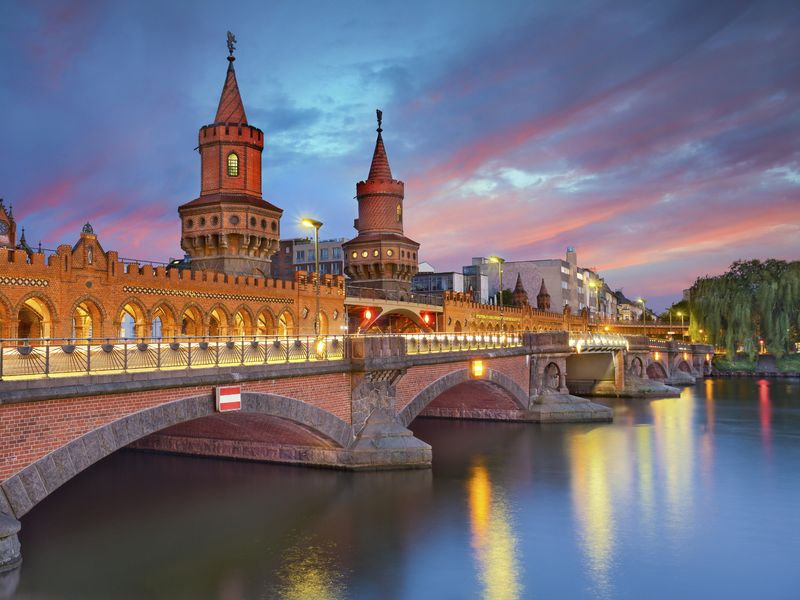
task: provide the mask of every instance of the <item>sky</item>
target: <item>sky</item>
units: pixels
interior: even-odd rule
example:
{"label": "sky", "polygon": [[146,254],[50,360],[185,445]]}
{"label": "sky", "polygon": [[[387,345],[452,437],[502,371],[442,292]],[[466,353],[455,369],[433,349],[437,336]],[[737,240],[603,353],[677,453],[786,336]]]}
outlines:
{"label": "sky", "polygon": [[91,221],[102,245],[124,256],[162,261],[182,255],[177,207],[199,195],[198,128],[213,121],[227,66],[226,31],[237,35],[236,75],[250,123],[265,131],[264,198],[283,208],[282,237],[307,234],[297,224],[302,215],[323,220],[322,238],[354,237],[355,183],[366,178],[375,141],[375,108],[383,109],[383,134],[394,177],[405,181],[405,234],[421,243],[420,258],[441,271],[458,270],[475,256],[495,254],[511,260],[563,257],[568,245],[576,247],[579,265],[597,269],[611,287],[663,309],[699,276],[723,272],[735,259],[800,257],[800,2],[788,1],[477,1],[330,2],[242,0],[235,2],[49,2],[4,0],[0,5],[0,104],[4,118],[0,144],[0,191],[32,244],[74,243],[84,222]]}

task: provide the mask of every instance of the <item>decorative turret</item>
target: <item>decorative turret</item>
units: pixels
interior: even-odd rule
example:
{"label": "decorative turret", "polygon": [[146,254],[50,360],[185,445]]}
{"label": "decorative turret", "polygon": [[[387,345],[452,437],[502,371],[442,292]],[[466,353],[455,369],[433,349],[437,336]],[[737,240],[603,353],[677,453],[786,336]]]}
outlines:
{"label": "decorative turret", "polygon": [[264,137],[261,130],[248,124],[233,65],[236,38],[228,31],[229,63],[214,123],[200,128],[198,148],[201,156],[201,188],[200,197],[178,208],[182,223],[181,247],[191,258],[191,269],[196,270],[213,270],[236,274],[252,274],[266,276],[270,274],[271,255],[278,250],[281,209],[262,199],[261,165]]}
{"label": "decorative turret", "polygon": [[382,111],[377,109],[378,133],[368,178],[357,183],[358,217],[353,224],[358,233],[357,237],[343,244],[345,255],[345,272],[353,281],[352,286],[378,288],[392,291],[409,292],[411,279],[418,269],[417,252],[420,245],[403,235],[403,213],[404,183],[393,178],[382,136]]}
{"label": "decorative turret", "polygon": [[551,310],[551,299],[547,289],[545,283],[544,279],[542,279],[540,290],[537,296],[537,305],[538,309],[543,310]]}
{"label": "decorative turret", "polygon": [[518,273],[515,287],[512,293],[511,302],[512,306],[519,307],[529,306],[529,302],[528,295],[523,285],[521,278],[521,274]]}
{"label": "decorative turret", "polygon": [[0,248],[5,247],[12,248],[12,249],[16,247],[16,223],[13,214],[13,208],[10,206],[6,207],[2,198],[0,198]]}

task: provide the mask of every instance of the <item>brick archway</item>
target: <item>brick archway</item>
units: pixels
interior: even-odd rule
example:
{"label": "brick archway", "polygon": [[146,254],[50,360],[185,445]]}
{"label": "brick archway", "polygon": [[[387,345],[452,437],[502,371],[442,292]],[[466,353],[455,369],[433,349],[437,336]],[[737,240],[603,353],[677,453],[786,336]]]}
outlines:
{"label": "brick archway", "polygon": [[[73,440],[32,463],[2,483],[0,495],[0,510],[3,506],[3,492],[14,515],[20,518],[57,488],[99,460],[143,437],[175,425],[216,414],[213,397],[209,395],[199,395],[172,401],[142,410],[95,429]],[[242,414],[250,413],[276,417],[297,424],[339,448],[347,448],[352,442],[352,429],[350,425],[326,411],[304,402],[280,395],[252,392],[242,392]]]}
{"label": "brick archway", "polygon": [[403,409],[398,416],[400,421],[404,426],[408,426],[433,400],[448,390],[458,385],[472,381],[479,381],[489,383],[498,387],[508,393],[519,410],[528,410],[529,398],[522,388],[512,379],[499,371],[492,369],[486,369],[486,377],[480,380],[472,380],[467,369],[462,369],[450,373],[436,380],[420,391]]}

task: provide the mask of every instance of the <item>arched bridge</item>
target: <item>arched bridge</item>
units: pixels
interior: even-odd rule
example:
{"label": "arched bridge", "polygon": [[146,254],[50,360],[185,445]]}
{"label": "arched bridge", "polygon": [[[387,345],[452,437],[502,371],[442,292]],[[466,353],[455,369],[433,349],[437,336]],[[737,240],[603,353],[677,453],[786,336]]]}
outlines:
{"label": "arched bridge", "polygon": [[[418,416],[542,422],[610,421],[610,409],[570,394],[583,383],[570,372],[591,372],[598,365],[581,363],[588,357],[609,355],[615,369],[610,388],[604,371],[591,393],[631,391],[625,381],[640,360],[642,368],[629,376],[643,380],[660,367],[668,377],[675,372],[697,374],[703,363],[698,348],[662,347],[651,353],[646,338],[627,338],[627,347],[607,343],[603,348],[586,339],[580,346],[564,332],[481,335],[437,334],[261,338],[146,340],[52,340],[33,345],[19,340],[3,341],[0,356],[0,507],[1,519],[19,519],[63,483],[112,452],[125,447],[178,453],[362,469],[430,467],[432,450],[406,428]],[[238,391],[239,410],[219,413],[216,396],[219,388]],[[14,527],[0,525],[0,563],[5,544],[16,539]]]}

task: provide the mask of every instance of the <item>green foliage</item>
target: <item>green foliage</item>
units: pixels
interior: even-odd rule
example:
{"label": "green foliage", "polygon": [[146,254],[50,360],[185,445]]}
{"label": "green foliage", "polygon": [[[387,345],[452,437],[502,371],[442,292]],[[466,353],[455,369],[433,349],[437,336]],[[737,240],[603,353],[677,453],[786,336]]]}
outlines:
{"label": "green foliage", "polygon": [[777,360],[777,366],[780,371],[785,372],[800,372],[800,354],[791,354],[783,357]]}
{"label": "green foliage", "polygon": [[713,359],[713,365],[717,370],[725,372],[740,371],[752,372],[756,370],[757,362],[755,359],[751,359],[745,356],[740,355],[733,360],[716,356]]}
{"label": "green foliage", "polygon": [[687,300],[682,300],[675,303],[658,316],[659,320],[664,323],[672,322],[674,324],[681,324],[681,313],[683,316],[684,322],[688,323],[689,315],[689,304]]}
{"label": "green foliage", "polygon": [[719,276],[699,278],[692,287],[689,306],[690,322],[690,334],[693,339],[702,339],[701,328],[708,340],[718,347],[725,347],[727,357],[733,357],[740,347],[751,359],[759,349],[759,338],[764,340],[767,350],[779,358],[786,353],[797,334],[797,328],[800,324],[800,261],[789,262],[771,259],[763,262],[758,260],[738,261],[732,264],[729,271]]}

